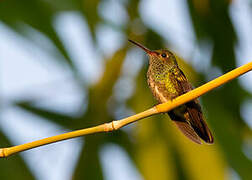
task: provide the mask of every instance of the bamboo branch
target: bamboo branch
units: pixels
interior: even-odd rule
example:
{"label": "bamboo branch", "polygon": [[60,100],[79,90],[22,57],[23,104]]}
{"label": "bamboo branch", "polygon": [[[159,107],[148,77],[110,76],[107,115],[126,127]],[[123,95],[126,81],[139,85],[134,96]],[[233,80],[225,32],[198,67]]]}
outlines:
{"label": "bamboo branch", "polygon": [[6,148],[0,148],[0,158],[7,157],[16,153],[31,149],[37,147],[56,142],[77,137],[101,132],[106,132],[113,131],[144,118],[157,114],[167,112],[202,95],[218,87],[239,76],[247,72],[252,70],[252,62],[237,68],[209,82],[193,90],[174,99],[165,103],[157,105],[147,110],[132,116],[119,120],[114,121],[100,125],[89,128],[74,131],[54,136],[24,144]]}

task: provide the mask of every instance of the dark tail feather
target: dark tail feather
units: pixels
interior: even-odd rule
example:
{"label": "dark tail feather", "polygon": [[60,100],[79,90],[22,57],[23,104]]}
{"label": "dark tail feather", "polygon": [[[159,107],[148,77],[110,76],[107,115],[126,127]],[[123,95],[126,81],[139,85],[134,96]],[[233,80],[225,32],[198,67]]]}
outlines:
{"label": "dark tail feather", "polygon": [[198,127],[198,125],[191,124],[191,125],[201,139],[203,139],[206,143],[213,144],[214,140],[212,135],[208,127],[204,121],[201,121],[201,128]]}
{"label": "dark tail feather", "polygon": [[200,107],[198,103],[194,101],[191,102],[185,105],[187,105],[187,110],[189,114],[189,120],[190,124],[199,137],[205,141],[207,143],[212,144],[214,141],[213,137],[205,121]]}
{"label": "dark tail feather", "polygon": [[168,112],[168,113],[170,117],[182,133],[188,138],[194,142],[198,144],[202,144],[199,137],[195,132],[194,130],[189,123],[180,117],[176,115],[173,111],[172,111]]}
{"label": "dark tail feather", "polygon": [[196,143],[201,144],[200,138],[206,142],[207,143],[212,144],[214,140],[212,135],[205,121],[204,121],[202,112],[200,107],[198,103],[194,101],[190,102],[191,103],[186,104],[186,110],[181,114],[185,114],[181,117],[181,116],[176,114],[174,110],[173,110],[169,112],[168,113],[170,117],[175,123],[182,133],[191,140]]}
{"label": "dark tail feather", "polygon": [[175,123],[181,132],[187,137],[194,142],[198,144],[202,144],[202,141],[201,143],[200,139],[197,134],[196,134],[194,130],[187,122],[174,121],[172,122],[176,122]]}

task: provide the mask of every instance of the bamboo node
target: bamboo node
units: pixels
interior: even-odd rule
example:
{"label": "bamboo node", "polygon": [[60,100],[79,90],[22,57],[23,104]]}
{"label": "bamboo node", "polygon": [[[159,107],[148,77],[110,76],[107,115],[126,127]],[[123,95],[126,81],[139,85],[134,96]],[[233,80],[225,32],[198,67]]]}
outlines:
{"label": "bamboo node", "polygon": [[117,130],[114,124],[114,121],[111,122],[113,130]]}
{"label": "bamboo node", "polygon": [[5,148],[1,148],[0,151],[0,158],[2,158],[6,157],[5,152]]}
{"label": "bamboo node", "polygon": [[104,126],[104,130],[105,132],[109,132],[114,130],[113,122],[109,122],[111,123],[105,123]]}

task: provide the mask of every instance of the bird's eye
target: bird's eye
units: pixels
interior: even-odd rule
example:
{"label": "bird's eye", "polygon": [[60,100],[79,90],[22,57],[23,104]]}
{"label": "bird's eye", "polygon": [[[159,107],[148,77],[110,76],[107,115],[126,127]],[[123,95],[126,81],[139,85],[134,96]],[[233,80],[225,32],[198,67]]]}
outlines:
{"label": "bird's eye", "polygon": [[166,53],[162,53],[161,55],[164,59],[165,58],[167,57]]}

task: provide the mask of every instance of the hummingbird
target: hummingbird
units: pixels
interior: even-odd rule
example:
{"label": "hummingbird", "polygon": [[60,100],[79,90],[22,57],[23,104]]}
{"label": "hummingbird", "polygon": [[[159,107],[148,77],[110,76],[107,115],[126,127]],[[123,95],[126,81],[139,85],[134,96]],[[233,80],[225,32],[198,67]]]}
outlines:
{"label": "hummingbird", "polygon": [[[165,49],[157,50],[150,50],[142,45],[132,40],[128,40],[132,43],[139,47],[147,53],[149,57],[149,65],[147,75],[147,81],[150,89],[152,93],[156,100],[160,103],[164,103],[192,90],[193,88],[191,84],[187,79],[183,71],[179,68],[178,64],[174,55],[171,51]],[[214,142],[213,137],[204,119],[201,107],[197,98],[172,110],[167,112],[170,118],[176,125],[183,134],[195,143],[202,144],[201,139],[207,143],[211,144]]]}

